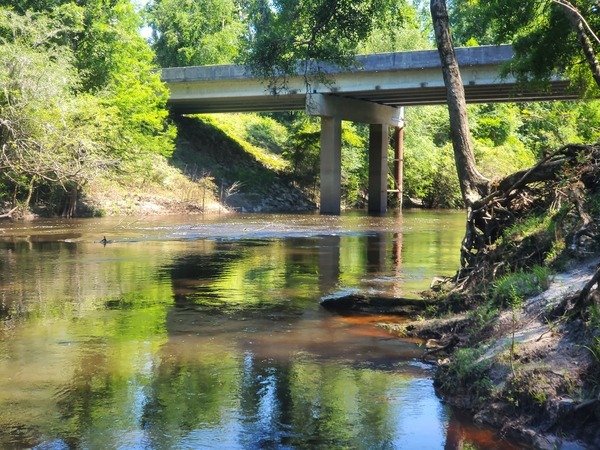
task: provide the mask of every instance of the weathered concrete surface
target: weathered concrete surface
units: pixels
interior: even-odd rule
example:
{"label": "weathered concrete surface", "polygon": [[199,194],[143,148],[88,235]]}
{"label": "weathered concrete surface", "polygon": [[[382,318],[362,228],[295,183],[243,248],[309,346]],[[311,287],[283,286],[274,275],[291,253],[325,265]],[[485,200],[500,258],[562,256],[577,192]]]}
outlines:
{"label": "weathered concrete surface", "polygon": [[[235,112],[301,110],[306,108],[306,97],[308,93],[326,94],[378,103],[391,106],[403,106],[446,103],[446,95],[440,67],[439,55],[436,50],[417,51],[369,55],[358,57],[356,66],[349,68],[342,68],[325,65],[320,68],[333,79],[333,84],[314,81],[307,87],[303,76],[289,77],[287,90],[273,96],[262,81],[251,74],[245,67],[237,65],[226,65],[162,69],[162,78],[170,90],[169,106],[178,112],[188,113]],[[571,99],[576,96],[566,90],[567,82],[563,80],[555,80],[549,90],[542,92],[516,86],[513,77],[500,78],[500,66],[512,58],[513,52],[509,45],[460,48],[455,49],[460,66],[467,101],[473,103],[562,99]]]}
{"label": "weathered concrete surface", "polygon": [[321,117],[321,124],[320,151],[320,212],[323,214],[339,215],[341,211],[341,119],[334,117]]}

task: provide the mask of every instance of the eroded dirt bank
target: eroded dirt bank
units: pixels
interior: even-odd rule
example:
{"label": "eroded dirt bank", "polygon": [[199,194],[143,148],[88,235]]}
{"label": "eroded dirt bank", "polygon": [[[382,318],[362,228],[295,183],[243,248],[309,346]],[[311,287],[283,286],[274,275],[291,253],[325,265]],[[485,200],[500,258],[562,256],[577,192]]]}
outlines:
{"label": "eroded dirt bank", "polygon": [[552,276],[549,288],[540,294],[526,299],[522,305],[497,312],[492,320],[485,314],[493,314],[480,309],[436,319],[420,319],[402,324],[379,324],[397,334],[428,339],[424,357],[437,366],[435,381],[440,396],[451,405],[469,410],[476,421],[498,428],[504,435],[522,440],[535,448],[547,449],[562,448],[600,448],[600,332],[597,307],[584,313],[570,310],[574,300],[596,272],[600,259],[596,257],[573,265],[566,271]]}

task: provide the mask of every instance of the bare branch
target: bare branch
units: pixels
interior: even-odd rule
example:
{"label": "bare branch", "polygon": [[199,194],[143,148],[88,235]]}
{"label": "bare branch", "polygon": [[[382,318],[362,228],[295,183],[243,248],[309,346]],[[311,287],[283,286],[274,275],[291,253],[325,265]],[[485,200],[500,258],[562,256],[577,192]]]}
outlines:
{"label": "bare branch", "polygon": [[591,27],[576,7],[566,0],[552,0],[552,2],[557,4],[567,9],[573,13],[573,14],[577,15],[579,19],[584,25],[589,34],[591,35],[598,44],[600,44],[600,40]]}

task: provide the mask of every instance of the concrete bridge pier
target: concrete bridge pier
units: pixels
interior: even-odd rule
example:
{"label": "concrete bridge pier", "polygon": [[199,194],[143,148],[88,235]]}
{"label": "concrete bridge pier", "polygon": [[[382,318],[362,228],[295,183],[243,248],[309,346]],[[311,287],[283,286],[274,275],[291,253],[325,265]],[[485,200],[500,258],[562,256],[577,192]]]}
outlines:
{"label": "concrete bridge pier", "polygon": [[389,126],[402,126],[401,109],[375,103],[322,94],[307,95],[306,111],[310,115],[321,117],[320,158],[320,210],[321,214],[339,215],[341,211],[341,121],[346,120],[370,124],[369,161],[369,193],[368,210],[372,213],[385,213],[387,209],[387,177],[388,167],[387,163]]}
{"label": "concrete bridge pier", "polygon": [[321,121],[320,152],[320,212],[323,214],[339,215],[341,211],[341,119],[337,117],[322,116]]}
{"label": "concrete bridge pier", "polygon": [[371,124],[369,138],[369,152],[368,211],[371,213],[385,213],[387,210],[387,184],[388,162],[387,163],[388,151],[389,130],[387,124]]}

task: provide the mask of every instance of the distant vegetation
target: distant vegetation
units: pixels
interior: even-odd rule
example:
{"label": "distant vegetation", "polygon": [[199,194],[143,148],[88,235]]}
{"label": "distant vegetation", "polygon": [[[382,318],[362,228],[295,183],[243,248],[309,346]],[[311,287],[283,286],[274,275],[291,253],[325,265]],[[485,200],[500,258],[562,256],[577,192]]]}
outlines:
{"label": "distant vegetation", "polygon": [[52,213],[75,215],[78,195],[92,183],[102,178],[128,183],[142,176],[151,179],[155,158],[171,155],[176,130],[168,124],[165,104],[168,94],[153,67],[153,52],[137,31],[142,22],[129,1],[104,2],[99,0],[80,6],[71,2],[0,2],[0,140],[3,148],[0,157],[0,201],[25,208],[33,201],[47,204]]}
{"label": "distant vegetation", "polygon": [[[268,114],[201,116],[203,123],[238,143],[237,149],[264,167],[261,177],[253,177],[253,169],[242,164],[221,180],[219,167],[200,166],[197,154],[194,169],[180,158],[170,159],[176,145],[177,128],[165,108],[167,93],[153,67],[161,66],[227,63],[249,60],[258,19],[268,21],[268,8],[259,1],[213,0],[206,2],[152,0],[139,12],[128,0],[94,0],[81,5],[67,1],[0,1],[0,125],[2,149],[0,156],[0,202],[4,211],[33,206],[41,213],[66,215],[135,213],[142,202],[191,202],[198,211],[222,198],[222,185],[261,190],[280,175],[314,201],[318,200],[319,122],[299,112]],[[488,177],[498,177],[532,165],[549,148],[570,142],[597,142],[600,131],[600,107],[597,101],[518,104],[474,105],[468,107],[478,168]],[[462,201],[455,170],[446,107],[412,107],[406,110],[404,199],[412,199],[426,207],[462,207]],[[423,2],[399,3],[398,20],[379,20],[348,42],[348,54],[432,48],[430,23]],[[343,123],[342,201],[347,208],[365,207],[367,197],[367,161],[368,129],[362,124]],[[476,43],[467,39],[473,9],[458,3],[453,12],[461,43]],[[149,43],[140,36],[139,30],[145,24],[153,33]],[[488,42],[492,38],[478,34],[478,42]],[[326,51],[328,43],[323,40],[321,50]]]}

